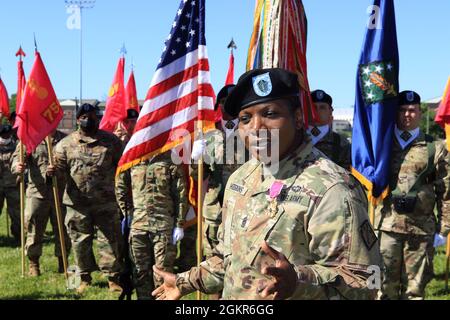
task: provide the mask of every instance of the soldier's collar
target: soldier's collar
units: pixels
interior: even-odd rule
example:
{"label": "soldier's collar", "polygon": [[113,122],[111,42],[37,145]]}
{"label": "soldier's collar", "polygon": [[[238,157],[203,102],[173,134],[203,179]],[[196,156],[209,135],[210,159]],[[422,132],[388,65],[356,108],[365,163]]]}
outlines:
{"label": "soldier's collar", "polygon": [[78,140],[85,143],[92,143],[97,141],[98,139],[94,137],[88,136],[85,134],[80,130],[78,130]]}
{"label": "soldier's collar", "polygon": [[[330,126],[328,125],[325,125],[321,126],[310,126],[307,130],[308,135],[310,136],[313,143],[313,145],[315,145],[323,139],[330,131]],[[314,135],[314,131],[316,131],[319,133],[316,135]]]}
{"label": "soldier's collar", "polygon": [[[403,150],[405,149],[420,136],[420,128],[417,128],[413,130],[410,131],[400,130],[396,125],[394,131],[397,141],[402,149]],[[405,141],[403,137],[403,135],[406,133],[404,132],[408,133],[409,138]]]}

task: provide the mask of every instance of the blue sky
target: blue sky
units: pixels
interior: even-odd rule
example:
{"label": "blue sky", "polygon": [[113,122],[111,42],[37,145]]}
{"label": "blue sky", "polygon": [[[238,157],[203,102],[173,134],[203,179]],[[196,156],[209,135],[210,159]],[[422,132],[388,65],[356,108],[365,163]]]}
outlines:
{"label": "blue sky", "polygon": [[[120,48],[124,41],[128,50],[127,61],[127,79],[132,58],[134,62],[139,99],[144,98],[161,54],[164,41],[169,33],[180,0],[130,0],[126,1],[110,0],[97,0],[95,8],[86,11],[84,18],[84,98],[105,99],[118,62]],[[28,56],[25,60],[25,72],[29,73],[33,60],[33,32],[36,33],[40,52],[59,98],[73,98],[79,95],[79,31],[66,29],[67,14],[63,0],[22,1],[2,1],[0,8],[0,65],[2,78],[11,94],[16,91],[16,59],[14,55],[21,43]],[[356,69],[368,18],[366,11],[372,0],[303,0],[309,23],[308,48],[308,64],[311,89],[321,88],[332,94],[336,107],[348,107],[354,104]],[[450,0],[395,0],[400,56],[400,90],[410,89],[418,91],[424,100],[440,96],[450,75],[450,27],[448,16],[450,9]],[[206,0],[206,33],[213,86],[217,92],[224,83],[228,64],[227,44],[233,36],[238,46],[236,57],[236,78],[244,72],[248,45],[252,29],[253,20],[254,0]]]}

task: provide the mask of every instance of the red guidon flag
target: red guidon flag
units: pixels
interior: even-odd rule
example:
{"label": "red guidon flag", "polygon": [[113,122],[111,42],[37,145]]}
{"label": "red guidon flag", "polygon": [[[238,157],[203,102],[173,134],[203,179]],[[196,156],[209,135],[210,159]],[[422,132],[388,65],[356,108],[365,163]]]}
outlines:
{"label": "red guidon flag", "polygon": [[118,123],[119,123],[126,119],[127,115],[126,108],[127,103],[124,83],[124,79],[125,57],[120,58],[113,82],[109,91],[107,100],[106,105],[105,113],[100,124],[100,129],[105,131],[112,132],[116,129]]}
{"label": "red guidon flag", "polygon": [[127,103],[126,110],[130,109],[134,109],[135,110],[139,113],[139,105],[137,95],[136,84],[135,80],[134,71],[132,70],[128,81],[126,87],[126,99]]}
{"label": "red guidon flag", "polygon": [[227,74],[225,85],[233,85],[234,83],[234,69],[235,61],[233,52],[231,52],[229,62],[229,68]]}
{"label": "red guidon flag", "polygon": [[16,125],[18,128],[18,136],[20,140],[26,147],[27,153],[31,154],[36,148],[51,132],[57,128],[59,123],[63,117],[63,112],[55,93],[39,52],[36,51],[36,56],[29,79],[26,85],[24,94],[22,100],[20,109],[17,114]]}
{"label": "red guidon flag", "polygon": [[205,124],[204,131],[214,128],[214,92],[211,84],[205,36],[205,0],[189,1],[182,0],[167,40],[163,48],[163,53],[155,73],[142,110],[139,117],[134,133],[125,149],[119,164],[118,173],[127,169],[141,162],[172,149],[184,143],[187,135],[192,137],[196,128],[196,122],[201,119]]}
{"label": "red guidon flag", "polygon": [[4,117],[9,118],[10,114],[9,103],[9,97],[5,86],[0,76],[0,121],[2,117]]}
{"label": "red guidon flag", "polygon": [[442,100],[435,118],[435,122],[441,126],[445,131],[446,135],[447,148],[450,152],[450,77],[449,77],[445,91]]}
{"label": "red guidon flag", "polygon": [[20,48],[16,54],[16,56],[20,56],[20,60],[18,62],[18,83],[17,87],[16,106],[16,113],[18,113],[21,105],[22,99],[26,85],[26,80],[25,73],[24,71],[22,58],[26,56],[26,55],[22,48],[20,46]]}

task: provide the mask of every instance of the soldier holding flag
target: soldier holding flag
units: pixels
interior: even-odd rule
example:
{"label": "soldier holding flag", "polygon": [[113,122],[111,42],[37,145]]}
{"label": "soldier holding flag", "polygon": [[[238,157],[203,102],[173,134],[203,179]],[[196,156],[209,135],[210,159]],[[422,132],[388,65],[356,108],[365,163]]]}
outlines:
{"label": "soldier holding flag", "polygon": [[[21,162],[20,155],[20,146],[17,146],[12,159],[12,167],[13,173],[18,175],[23,174],[28,168],[28,182],[26,194],[25,223],[25,228],[27,231],[27,237],[25,247],[28,258],[30,262],[29,273],[30,276],[39,276],[41,272],[39,261],[41,256],[45,230],[49,219],[55,236],[55,256],[58,257],[58,273],[64,273],[64,267],[60,243],[56,213],[55,203],[53,199],[51,179],[47,174],[49,163],[49,156],[48,152],[47,141],[44,141],[39,144],[34,152],[27,157],[24,163]],[[56,130],[50,134],[53,147],[66,136],[63,132]],[[64,227],[64,239],[67,251],[66,254],[68,258],[70,248],[70,240]],[[61,198],[65,183],[62,175],[58,180],[58,184]],[[63,218],[65,217],[65,207],[62,207]]]}

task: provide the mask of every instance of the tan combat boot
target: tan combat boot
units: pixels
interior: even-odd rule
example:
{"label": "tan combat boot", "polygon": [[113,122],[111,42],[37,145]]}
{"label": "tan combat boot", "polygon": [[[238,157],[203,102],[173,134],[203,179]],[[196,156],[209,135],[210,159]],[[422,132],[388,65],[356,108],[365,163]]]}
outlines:
{"label": "tan combat boot", "polygon": [[39,257],[30,257],[29,260],[29,276],[33,277],[37,277],[41,275],[39,263]]}
{"label": "tan combat boot", "polygon": [[116,280],[109,280],[108,283],[109,288],[109,292],[115,292],[122,293],[123,289],[122,288]]}
{"label": "tan combat boot", "polygon": [[86,289],[91,285],[92,279],[90,275],[88,274],[86,275],[81,275],[81,281],[80,285],[77,289],[77,293],[81,295],[82,294],[83,294]]}

